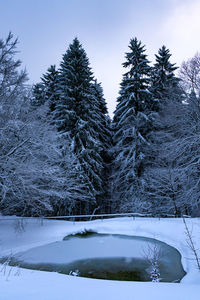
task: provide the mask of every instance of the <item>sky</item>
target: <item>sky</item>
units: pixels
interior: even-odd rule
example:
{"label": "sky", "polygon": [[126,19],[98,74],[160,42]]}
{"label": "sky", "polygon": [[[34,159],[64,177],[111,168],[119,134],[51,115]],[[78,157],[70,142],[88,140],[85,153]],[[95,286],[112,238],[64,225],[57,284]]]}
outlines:
{"label": "sky", "polygon": [[5,39],[10,30],[19,40],[18,51],[20,51],[19,56],[27,70],[30,84],[37,83],[50,65],[55,64],[58,68],[63,55],[74,37],[78,37],[87,53],[94,75],[102,85],[111,117],[115,108],[122,75],[125,71],[122,66],[125,54],[128,50],[128,45],[131,38],[137,37],[146,48],[146,53],[150,61],[154,63],[154,56],[163,44],[167,46],[172,54],[171,61],[180,66],[183,60],[187,60],[200,50],[200,0],[0,0],[1,17],[0,22],[0,38]]}

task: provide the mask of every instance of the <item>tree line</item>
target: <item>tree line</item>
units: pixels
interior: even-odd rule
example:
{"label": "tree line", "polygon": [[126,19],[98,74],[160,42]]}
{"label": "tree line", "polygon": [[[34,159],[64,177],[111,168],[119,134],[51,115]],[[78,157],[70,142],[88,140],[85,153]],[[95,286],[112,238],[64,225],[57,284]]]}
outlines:
{"label": "tree line", "polygon": [[0,40],[0,207],[1,213],[28,216],[90,214],[94,211],[102,213],[136,212],[149,213],[155,216],[167,215],[198,214],[199,204],[199,191],[200,149],[199,145],[200,117],[199,95],[200,79],[200,57],[198,53],[191,59],[184,62],[179,70],[171,61],[170,51],[164,45],[155,56],[155,62],[152,66],[147,58],[145,47],[136,37],[130,40],[128,51],[125,55],[124,70],[113,120],[109,117],[102,87],[93,74],[87,55],[78,39],[74,39],[62,57],[59,67],[51,65],[38,83],[33,86],[28,85],[26,71],[20,71],[21,62],[15,58],[18,42],[10,32],[6,40]]}

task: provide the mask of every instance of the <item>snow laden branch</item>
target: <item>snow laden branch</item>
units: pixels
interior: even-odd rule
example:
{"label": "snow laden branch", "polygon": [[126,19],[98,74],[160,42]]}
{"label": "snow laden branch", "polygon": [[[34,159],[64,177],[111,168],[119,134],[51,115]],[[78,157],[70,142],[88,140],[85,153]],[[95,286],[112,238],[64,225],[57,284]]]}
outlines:
{"label": "snow laden branch", "polygon": [[193,254],[199,271],[200,271],[200,259],[197,247],[196,247],[194,239],[192,235],[192,231],[190,230],[184,217],[183,216],[183,221],[185,228],[185,232],[186,238],[187,243]]}
{"label": "snow laden branch", "polygon": [[13,154],[26,143],[31,139],[29,138],[27,138],[27,139],[23,141],[12,149],[5,155],[4,156],[0,156],[0,159],[3,159],[12,155]]}

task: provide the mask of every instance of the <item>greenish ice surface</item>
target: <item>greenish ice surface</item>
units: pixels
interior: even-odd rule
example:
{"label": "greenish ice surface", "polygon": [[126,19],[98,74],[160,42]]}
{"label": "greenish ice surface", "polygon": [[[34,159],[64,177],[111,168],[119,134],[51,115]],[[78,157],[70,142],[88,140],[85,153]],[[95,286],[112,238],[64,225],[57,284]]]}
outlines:
{"label": "greenish ice surface", "polygon": [[33,248],[27,251],[21,252],[10,258],[6,257],[0,258],[2,263],[8,261],[10,265],[31,269],[54,272],[75,276],[111,280],[134,281],[152,281],[151,276],[153,268],[156,265],[160,274],[159,278],[160,282],[179,282],[186,274],[181,263],[181,255],[178,250],[161,241],[154,239],[143,237],[122,235],[118,234],[99,234],[93,231],[86,231],[64,237],[63,241],[56,242],[42,246]]}

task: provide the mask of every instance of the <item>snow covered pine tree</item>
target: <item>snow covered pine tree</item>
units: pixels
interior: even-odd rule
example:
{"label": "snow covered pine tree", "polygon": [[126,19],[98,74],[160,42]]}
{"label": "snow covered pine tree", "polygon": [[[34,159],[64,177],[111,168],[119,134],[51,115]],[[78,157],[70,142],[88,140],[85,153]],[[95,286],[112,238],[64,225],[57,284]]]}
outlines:
{"label": "snow covered pine tree", "polygon": [[114,113],[113,125],[114,137],[114,161],[113,184],[113,193],[114,203],[116,200],[116,209],[119,208],[125,211],[132,211],[140,207],[143,187],[142,177],[145,163],[145,149],[148,145],[147,136],[150,129],[151,131],[151,121],[149,117],[150,113],[151,99],[151,94],[148,89],[150,78],[149,78],[151,67],[147,64],[149,63],[146,57],[145,50],[141,43],[137,38],[132,38],[129,45],[130,52],[126,53],[126,62],[122,65],[129,70],[123,75],[123,79],[121,85],[120,95],[117,100],[118,104]]}
{"label": "snow covered pine tree", "polygon": [[104,148],[102,141],[102,114],[98,97],[95,95],[94,86],[93,74],[89,66],[89,62],[85,52],[77,38],[76,37],[63,56],[63,59],[60,65],[58,86],[59,98],[54,113],[54,117],[55,123],[59,132],[66,137],[69,136],[71,140],[71,148],[78,159],[83,176],[82,180],[86,187],[90,200],[90,201],[80,204],[80,213],[91,213],[94,208],[98,205],[97,197],[103,193],[103,178],[104,162],[102,157],[102,153]]}
{"label": "snow covered pine tree", "polygon": [[145,198],[147,202],[149,202],[148,210],[154,215],[179,214],[182,200],[181,192],[182,178],[183,173],[177,164],[177,160],[173,158],[176,146],[178,136],[180,136],[180,120],[182,117],[184,106],[182,103],[182,93],[179,84],[179,79],[176,77],[174,71],[178,68],[170,62],[171,53],[164,45],[159,50],[156,56],[156,62],[152,68],[151,83],[150,89],[152,93],[154,106],[154,116],[152,130],[151,134],[149,136],[150,145],[148,157],[149,165],[146,169],[145,174]]}
{"label": "snow covered pine tree", "polygon": [[41,105],[48,101],[50,110],[50,112],[53,112],[57,103],[59,99],[58,86],[59,73],[56,69],[56,65],[51,65],[47,70],[47,71],[41,78],[41,82],[34,85],[33,90],[33,97],[32,104],[36,106]]}

